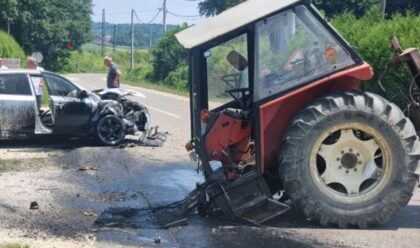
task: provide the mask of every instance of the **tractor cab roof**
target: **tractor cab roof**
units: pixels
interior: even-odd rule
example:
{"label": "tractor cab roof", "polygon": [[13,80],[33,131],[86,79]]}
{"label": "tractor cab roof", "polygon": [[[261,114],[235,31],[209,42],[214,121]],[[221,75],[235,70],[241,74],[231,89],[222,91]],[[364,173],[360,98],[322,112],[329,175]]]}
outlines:
{"label": "tractor cab roof", "polygon": [[196,47],[237,29],[267,16],[296,3],[302,0],[249,0],[245,2],[229,9],[217,16],[208,19],[183,31],[176,34],[178,41],[186,48],[190,49]]}

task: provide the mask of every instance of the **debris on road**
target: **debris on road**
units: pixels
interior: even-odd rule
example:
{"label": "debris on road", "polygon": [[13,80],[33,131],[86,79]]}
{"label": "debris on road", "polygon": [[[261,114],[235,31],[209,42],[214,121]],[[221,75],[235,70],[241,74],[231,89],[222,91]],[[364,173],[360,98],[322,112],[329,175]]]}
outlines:
{"label": "debris on road", "polygon": [[30,208],[28,209],[34,210],[38,210],[39,208],[39,204],[35,201],[34,201],[30,203]]}
{"label": "debris on road", "polygon": [[93,166],[86,166],[84,167],[80,167],[76,170],[81,171],[97,171],[97,168]]}
{"label": "debris on road", "polygon": [[187,218],[182,218],[182,219],[169,223],[164,226],[165,228],[169,228],[173,227],[182,226],[188,225],[188,221]]}
{"label": "debris on road", "polygon": [[158,236],[154,239],[155,244],[160,244],[161,242],[161,238],[162,237]]}
{"label": "debris on road", "polygon": [[88,217],[95,217],[98,215],[96,213],[90,212],[83,212],[84,215]]}

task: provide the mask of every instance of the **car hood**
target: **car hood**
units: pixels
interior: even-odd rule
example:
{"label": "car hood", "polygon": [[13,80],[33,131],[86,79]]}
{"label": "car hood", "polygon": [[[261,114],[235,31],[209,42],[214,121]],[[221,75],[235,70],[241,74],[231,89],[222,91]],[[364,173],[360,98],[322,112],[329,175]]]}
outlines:
{"label": "car hood", "polygon": [[146,98],[146,96],[144,94],[137,91],[127,89],[117,88],[113,88],[111,89],[106,89],[95,91],[98,95],[102,96],[106,94],[111,93],[117,94],[121,96],[135,96],[141,98]]}

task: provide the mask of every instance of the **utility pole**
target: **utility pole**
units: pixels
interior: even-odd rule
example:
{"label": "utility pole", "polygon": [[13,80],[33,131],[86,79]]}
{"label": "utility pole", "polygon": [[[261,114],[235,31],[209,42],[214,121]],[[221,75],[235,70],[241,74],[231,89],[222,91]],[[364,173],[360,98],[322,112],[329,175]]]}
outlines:
{"label": "utility pole", "polygon": [[116,25],[114,25],[113,40],[113,52],[117,51],[116,50],[116,27],[117,29]]}
{"label": "utility pole", "polygon": [[132,9],[131,14],[131,58],[130,69],[133,70],[134,64],[134,9]]}
{"label": "utility pole", "polygon": [[10,34],[10,30],[11,32],[10,25],[10,21],[8,21],[7,24],[7,30],[9,36]]}
{"label": "utility pole", "polygon": [[149,62],[151,62],[152,58],[152,52],[153,36],[153,31],[152,33],[153,24],[149,24],[150,26],[150,30],[149,45]]}
{"label": "utility pole", "polygon": [[386,7],[387,1],[385,0],[381,0],[381,7],[380,5],[382,16],[385,17],[386,13]]}
{"label": "utility pole", "polygon": [[167,11],[167,0],[164,0],[163,3],[163,28],[165,34],[167,29],[166,25]]}
{"label": "utility pole", "polygon": [[102,29],[101,46],[101,55],[104,56],[105,54],[105,47],[104,49],[105,43],[105,34],[106,36],[105,27],[105,9],[102,9]]}

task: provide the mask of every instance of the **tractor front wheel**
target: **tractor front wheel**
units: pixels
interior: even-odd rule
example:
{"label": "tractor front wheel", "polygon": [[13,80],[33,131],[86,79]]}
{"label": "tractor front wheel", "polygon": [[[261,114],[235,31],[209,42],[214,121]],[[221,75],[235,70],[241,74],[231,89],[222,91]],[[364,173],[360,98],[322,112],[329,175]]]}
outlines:
{"label": "tractor front wheel", "polygon": [[374,94],[352,91],[322,98],[311,104],[299,113],[289,126],[285,136],[280,155],[280,173],[285,190],[289,195],[295,206],[302,210],[307,217],[318,221],[323,225],[336,225],[340,227],[355,226],[365,228],[370,225],[381,224],[389,220],[400,208],[408,203],[418,182],[418,176],[416,172],[419,163],[420,143],[412,124],[397,106]]}

